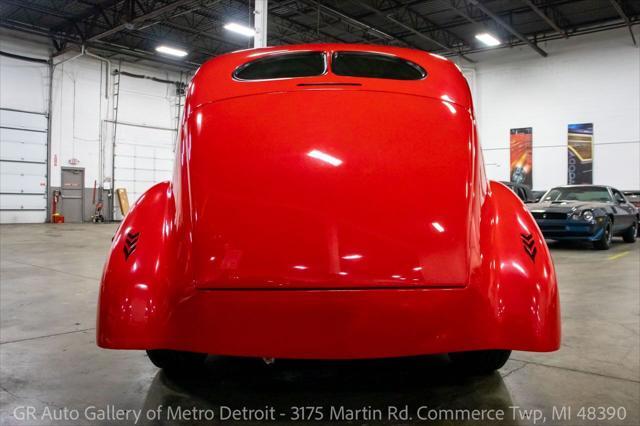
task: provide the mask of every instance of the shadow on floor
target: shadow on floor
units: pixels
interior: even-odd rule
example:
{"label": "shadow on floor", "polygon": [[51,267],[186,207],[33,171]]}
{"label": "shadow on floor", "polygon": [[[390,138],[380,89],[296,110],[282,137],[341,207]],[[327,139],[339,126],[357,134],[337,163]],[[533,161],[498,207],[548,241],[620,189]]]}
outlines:
{"label": "shadow on floor", "polygon": [[[340,408],[351,409],[368,408],[371,417],[375,409],[382,410],[381,418],[368,417],[362,412],[360,419],[352,419],[352,424],[377,423],[439,423],[427,420],[419,421],[416,410],[424,405],[431,409],[502,409],[510,417],[511,397],[499,373],[481,377],[466,377],[456,373],[450,365],[447,358],[442,356],[428,356],[397,359],[354,361],[304,361],[278,360],[270,366],[257,359],[222,357],[209,357],[204,371],[189,375],[178,375],[159,372],[155,377],[146,397],[144,410],[153,410],[163,405],[165,424],[172,424],[166,417],[168,408],[187,410],[210,410],[215,416],[214,422],[220,421],[220,413],[228,414],[226,407],[233,409],[261,409],[274,406],[278,423],[327,423],[331,420],[351,420],[332,416],[332,412],[339,415]],[[321,407],[322,421],[294,421],[293,407]],[[401,409],[407,407],[410,418],[403,421],[389,417],[389,406]],[[199,421],[184,421],[179,424],[197,424]],[[463,422],[443,422],[443,424],[467,424]],[[511,419],[501,424],[514,424]],[[420,411],[427,417],[427,409]],[[476,420],[467,423],[479,424]]]}

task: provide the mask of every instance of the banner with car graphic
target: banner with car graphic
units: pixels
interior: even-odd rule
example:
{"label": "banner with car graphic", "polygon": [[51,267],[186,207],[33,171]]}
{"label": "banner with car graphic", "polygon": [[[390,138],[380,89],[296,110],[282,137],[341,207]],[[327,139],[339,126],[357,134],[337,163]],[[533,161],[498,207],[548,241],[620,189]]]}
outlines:
{"label": "banner with car graphic", "polygon": [[593,184],[593,123],[581,123],[579,124],[568,124],[568,167],[567,184]]}
{"label": "banner with car graphic", "polygon": [[521,183],[532,187],[532,127],[526,128],[518,128],[510,129],[510,181],[516,183]]}

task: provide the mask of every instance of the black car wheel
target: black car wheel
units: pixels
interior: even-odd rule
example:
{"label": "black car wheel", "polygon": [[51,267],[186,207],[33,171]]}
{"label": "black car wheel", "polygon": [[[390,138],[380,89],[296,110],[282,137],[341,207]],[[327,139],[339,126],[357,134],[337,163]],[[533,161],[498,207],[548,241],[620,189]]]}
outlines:
{"label": "black car wheel", "polygon": [[603,226],[604,231],[602,237],[598,240],[594,242],[594,247],[599,250],[607,250],[610,248],[612,237],[612,225],[610,219],[607,218],[605,223]]}
{"label": "black car wheel", "polygon": [[152,363],[157,367],[167,370],[182,371],[187,371],[196,370],[204,365],[207,354],[201,353],[190,352],[170,350],[147,350],[147,354]]}
{"label": "black car wheel", "polygon": [[506,363],[510,356],[511,352],[510,350],[484,350],[480,351],[474,351],[449,353],[449,357],[455,366],[460,368],[464,373],[471,374],[489,374],[501,368]]}
{"label": "black car wheel", "polygon": [[632,243],[636,241],[637,234],[638,224],[637,222],[634,222],[632,226],[625,231],[623,235],[623,240],[628,243]]}

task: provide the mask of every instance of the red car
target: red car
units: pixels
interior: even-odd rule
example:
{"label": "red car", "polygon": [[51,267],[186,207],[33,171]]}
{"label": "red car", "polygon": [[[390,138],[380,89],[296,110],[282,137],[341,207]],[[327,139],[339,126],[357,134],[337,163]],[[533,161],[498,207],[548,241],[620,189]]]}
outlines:
{"label": "red car", "polygon": [[374,358],[446,353],[460,366],[478,372],[494,371],[505,363],[511,350],[554,351],[560,344],[559,302],[553,262],[537,225],[519,198],[504,185],[486,179],[469,88],[457,65],[440,56],[403,48],[361,45],[317,44],[247,50],[219,56],[201,66],[188,90],[173,181],[157,184],[139,198],[116,232],[102,278],[97,329],[97,344],[108,349],[145,349],[156,366],[171,368],[197,364],[208,354],[278,358],[331,359]]}

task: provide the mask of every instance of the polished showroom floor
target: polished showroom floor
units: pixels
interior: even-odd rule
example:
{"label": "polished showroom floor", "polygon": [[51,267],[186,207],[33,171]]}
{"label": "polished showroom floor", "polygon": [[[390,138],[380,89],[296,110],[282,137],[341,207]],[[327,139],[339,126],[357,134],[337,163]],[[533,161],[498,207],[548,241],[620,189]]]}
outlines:
{"label": "polished showroom floor", "polygon": [[[106,351],[95,346],[95,310],[101,269],[115,225],[45,225],[0,226],[0,315],[0,424],[49,424],[49,419],[19,420],[26,406],[34,406],[39,417],[47,406],[51,410],[96,408],[88,414],[102,408],[155,410],[159,406],[189,409],[250,408],[276,407],[279,412],[300,406],[322,406],[327,417],[331,407],[386,409],[390,406],[438,409],[504,409],[506,424],[533,424],[533,420],[522,419],[537,409],[546,416],[546,424],[640,424],[640,290],[640,241],[632,245],[617,240],[610,251],[596,251],[580,246],[551,246],[559,278],[563,321],[563,348],[555,353],[515,353],[500,373],[485,377],[464,377],[456,374],[445,357],[434,356],[405,359],[352,362],[309,362],[279,361],[269,366],[258,360],[209,357],[206,370],[192,376],[170,377],[153,367],[143,351]],[[625,407],[625,421],[591,421],[577,417],[580,407]],[[572,406],[572,418],[561,421],[552,418],[552,407]],[[82,415],[78,421],[59,420],[59,424],[123,424],[107,418],[90,423]],[[361,418],[352,423],[373,423]]]}

